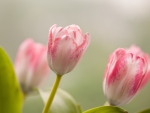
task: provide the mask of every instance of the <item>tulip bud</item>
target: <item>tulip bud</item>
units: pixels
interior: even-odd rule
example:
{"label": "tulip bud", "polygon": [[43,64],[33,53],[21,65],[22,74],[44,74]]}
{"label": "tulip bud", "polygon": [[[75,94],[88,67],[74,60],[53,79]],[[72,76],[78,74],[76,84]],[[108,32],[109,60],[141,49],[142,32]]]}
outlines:
{"label": "tulip bud", "polygon": [[15,63],[15,68],[16,74],[22,89],[24,93],[28,93],[30,91],[34,88],[39,86],[45,79],[47,76],[49,72],[49,68],[47,62],[46,56],[47,52],[47,47],[39,43],[32,42],[34,41],[30,39],[26,39],[20,46],[17,55]]}
{"label": "tulip bud", "polygon": [[64,28],[60,27],[56,27],[56,25],[53,25],[50,29],[49,33],[48,46],[48,51],[47,55],[49,67],[58,75],[63,75],[73,70],[76,65],[79,61],[86,50],[90,42],[90,38],[88,33],[87,33],[84,35],[79,27],[80,26],[75,25],[71,25]]}
{"label": "tulip bud", "polygon": [[144,78],[146,74],[147,68],[147,63],[144,57],[137,56],[136,54],[132,53],[127,50],[120,48],[111,54],[105,73],[104,77],[103,86],[104,93],[110,105],[116,105],[114,106],[123,105],[129,102],[135,95],[139,89],[139,88],[141,85],[142,81]]}

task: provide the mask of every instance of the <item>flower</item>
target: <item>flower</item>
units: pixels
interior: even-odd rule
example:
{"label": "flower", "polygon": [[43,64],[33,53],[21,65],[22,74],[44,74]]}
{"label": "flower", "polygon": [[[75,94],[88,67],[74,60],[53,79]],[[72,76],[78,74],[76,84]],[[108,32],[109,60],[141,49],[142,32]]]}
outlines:
{"label": "flower", "polygon": [[128,52],[130,51],[122,48],[120,48],[118,49],[110,55],[110,56],[107,67],[105,73],[104,77],[103,86],[104,93],[110,105],[116,105],[114,106],[123,105],[129,102],[135,95],[138,91],[145,76],[147,71],[147,65],[148,65],[144,57],[138,56],[132,52]]}
{"label": "flower", "polygon": [[81,29],[76,25],[71,25],[64,28],[60,27],[56,27],[56,25],[53,25],[50,29],[49,33],[48,46],[48,50],[47,55],[48,63],[51,69],[52,70],[58,75],[63,75],[73,70],[76,65],[79,61],[86,50],[90,42],[90,37],[88,33],[87,32],[84,36],[82,33]]}
{"label": "flower", "polygon": [[48,66],[46,57],[47,53],[47,47],[39,43],[32,42],[34,41],[30,39],[27,39],[20,45],[15,62],[15,71],[20,84],[22,89],[24,93],[28,93],[30,91],[34,88],[38,87],[45,79],[49,73],[49,66]]}

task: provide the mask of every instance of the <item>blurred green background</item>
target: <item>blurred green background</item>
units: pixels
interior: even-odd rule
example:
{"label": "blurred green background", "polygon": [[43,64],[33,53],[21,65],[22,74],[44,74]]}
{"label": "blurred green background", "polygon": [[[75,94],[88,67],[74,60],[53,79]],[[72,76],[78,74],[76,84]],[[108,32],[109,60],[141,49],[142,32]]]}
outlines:
{"label": "blurred green background", "polygon": [[[81,105],[84,110],[103,105],[106,101],[103,93],[102,85],[103,77],[108,58],[110,54],[118,47],[129,47],[133,44],[140,46],[142,50],[150,54],[150,0],[116,0],[112,1],[102,0],[49,0],[12,0],[0,0],[0,44],[8,53],[13,61],[14,61],[19,46],[21,42],[27,38],[33,38],[36,42],[40,42],[47,45],[49,27],[50,28],[54,23],[64,27],[71,24],[75,24],[79,25],[84,33],[89,32],[91,36],[91,43],[81,61],[72,72],[64,76],[60,85],[61,88],[69,92]],[[120,107],[122,107],[132,113],[145,108],[150,107],[150,82],[129,104]],[[42,100],[35,93],[26,99],[23,110],[23,113],[40,113],[43,107]],[[43,87],[44,90],[49,90],[54,80],[55,76],[53,72],[51,72],[49,78]]]}

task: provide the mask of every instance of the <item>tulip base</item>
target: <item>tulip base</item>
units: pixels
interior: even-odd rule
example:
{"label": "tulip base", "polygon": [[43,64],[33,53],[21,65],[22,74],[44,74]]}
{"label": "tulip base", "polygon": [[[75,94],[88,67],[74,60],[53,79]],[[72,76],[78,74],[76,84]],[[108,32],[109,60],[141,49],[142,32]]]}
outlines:
{"label": "tulip base", "polygon": [[106,101],[104,105],[105,106],[112,106],[109,104],[110,103]]}
{"label": "tulip base", "polygon": [[57,74],[56,79],[53,86],[49,97],[47,103],[46,103],[42,113],[49,113],[49,110],[51,106],[53,100],[57,90],[62,76],[60,75],[58,75]]}

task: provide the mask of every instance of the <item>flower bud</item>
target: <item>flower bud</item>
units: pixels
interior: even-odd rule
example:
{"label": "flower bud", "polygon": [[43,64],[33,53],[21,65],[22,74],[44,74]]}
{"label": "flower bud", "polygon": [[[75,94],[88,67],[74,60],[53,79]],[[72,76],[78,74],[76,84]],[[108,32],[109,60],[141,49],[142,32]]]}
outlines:
{"label": "flower bud", "polygon": [[34,41],[30,39],[27,39],[20,45],[15,62],[15,71],[20,84],[22,89],[24,93],[28,93],[30,91],[34,88],[38,87],[45,79],[47,76],[49,72],[49,68],[48,66],[46,57],[47,53],[47,47],[39,43],[32,42]]}
{"label": "flower bud", "polygon": [[138,91],[145,76],[147,71],[147,65],[148,65],[144,57],[138,56],[132,52],[128,52],[130,51],[120,48],[118,49],[110,55],[109,61],[106,69],[104,77],[103,86],[104,93],[110,105],[116,105],[114,106],[123,105],[129,102],[135,95]]}
{"label": "flower bud", "polygon": [[48,46],[48,54],[47,52],[48,63],[51,69],[58,75],[63,75],[73,70],[76,65],[79,61],[86,50],[90,42],[90,38],[88,33],[87,33],[84,35],[79,27],[80,26],[75,25],[71,25],[64,28],[60,27],[56,27],[56,25],[53,25],[50,29],[49,33]]}

